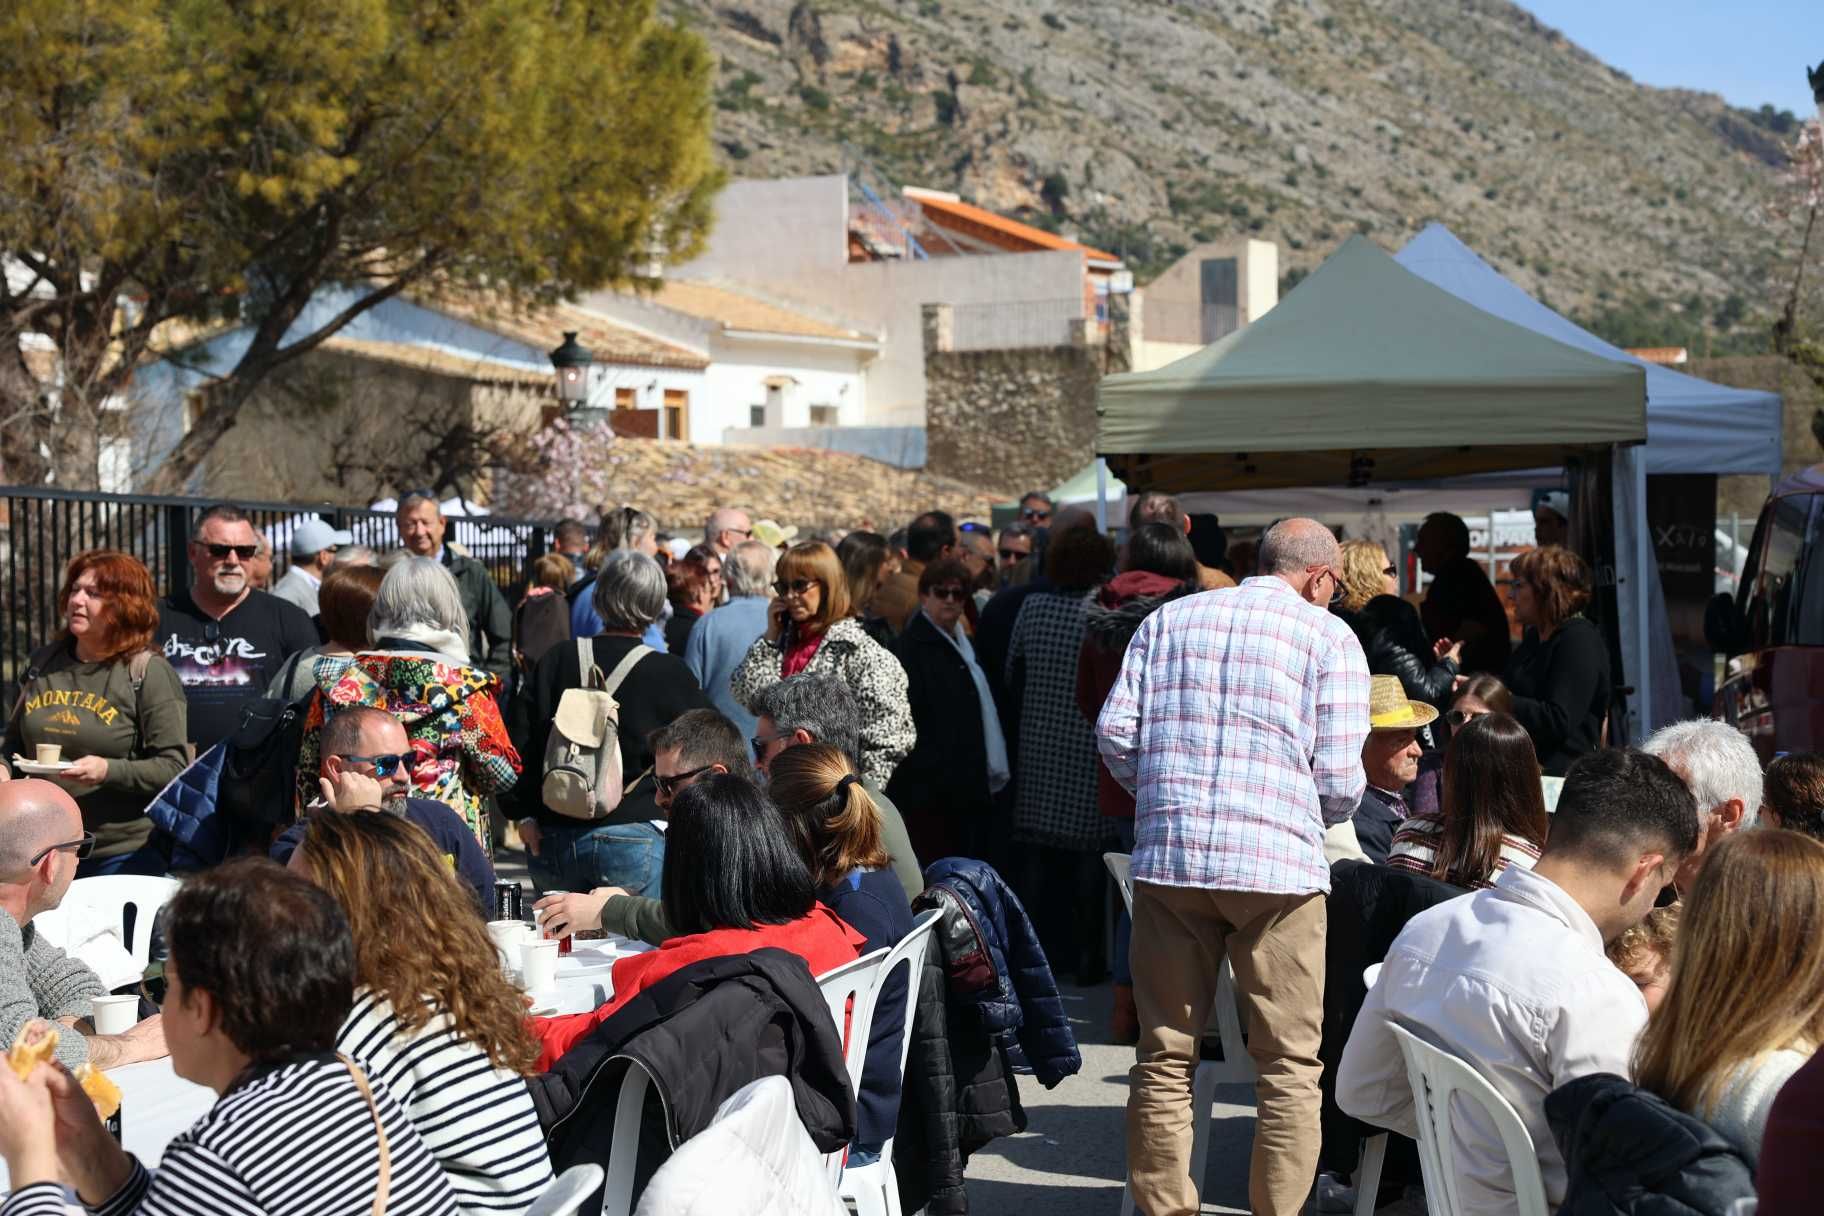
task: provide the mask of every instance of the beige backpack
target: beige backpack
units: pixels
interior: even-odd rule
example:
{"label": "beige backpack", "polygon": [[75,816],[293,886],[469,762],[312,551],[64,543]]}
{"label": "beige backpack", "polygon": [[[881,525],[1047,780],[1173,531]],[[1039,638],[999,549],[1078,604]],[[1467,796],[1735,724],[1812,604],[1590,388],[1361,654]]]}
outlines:
{"label": "beige backpack", "polygon": [[605,678],[595,663],[592,638],[576,641],[583,686],[566,690],[561,696],[545,751],[541,793],[544,806],[558,814],[585,821],[605,820],[618,807],[626,791],[618,734],[619,704],[614,694],[641,659],[655,651],[643,644],[636,645]]}

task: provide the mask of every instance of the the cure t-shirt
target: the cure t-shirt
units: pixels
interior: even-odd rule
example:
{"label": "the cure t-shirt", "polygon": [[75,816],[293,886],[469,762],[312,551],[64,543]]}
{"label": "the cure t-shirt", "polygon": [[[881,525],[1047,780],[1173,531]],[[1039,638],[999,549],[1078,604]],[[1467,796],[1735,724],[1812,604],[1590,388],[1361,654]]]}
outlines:
{"label": "the cure t-shirt", "polygon": [[297,606],[255,589],[219,622],[198,608],[186,587],[160,601],[158,644],[184,687],[187,696],[190,737],[199,753],[234,733],[239,725],[242,708],[248,700],[262,697],[290,654],[318,644],[317,632],[309,617]]}

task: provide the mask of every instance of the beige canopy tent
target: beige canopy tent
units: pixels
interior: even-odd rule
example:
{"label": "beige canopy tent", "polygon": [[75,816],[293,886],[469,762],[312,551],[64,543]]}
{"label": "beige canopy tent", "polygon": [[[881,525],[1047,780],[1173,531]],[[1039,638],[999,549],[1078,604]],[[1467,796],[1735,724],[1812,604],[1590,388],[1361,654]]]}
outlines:
{"label": "beige canopy tent", "polygon": [[1567,457],[1645,441],[1644,369],[1578,350],[1484,312],[1405,270],[1364,237],[1350,240],[1261,319],[1201,350],[1155,371],[1106,376],[1098,391],[1098,452],[1132,492],[1152,488],[1183,491],[1429,481],[1497,470],[1561,465]]}

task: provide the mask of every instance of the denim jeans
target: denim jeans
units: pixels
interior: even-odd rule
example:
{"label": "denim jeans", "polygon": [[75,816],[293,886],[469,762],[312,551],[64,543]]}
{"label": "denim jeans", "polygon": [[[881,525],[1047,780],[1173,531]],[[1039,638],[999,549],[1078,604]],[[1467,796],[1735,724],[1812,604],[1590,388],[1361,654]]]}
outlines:
{"label": "denim jeans", "polygon": [[635,895],[658,897],[665,847],[664,834],[648,822],[600,826],[557,826],[540,824],[541,842],[537,856],[528,856],[528,870],[537,891],[587,891],[598,886],[618,886]]}

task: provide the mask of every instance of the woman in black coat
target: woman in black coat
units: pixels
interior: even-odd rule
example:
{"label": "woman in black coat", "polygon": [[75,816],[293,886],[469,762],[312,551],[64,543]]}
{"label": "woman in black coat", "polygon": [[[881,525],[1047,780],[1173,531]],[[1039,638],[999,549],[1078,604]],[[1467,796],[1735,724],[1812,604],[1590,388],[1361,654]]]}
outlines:
{"label": "woman in black coat", "polygon": [[1591,598],[1592,577],[1587,563],[1575,553],[1556,545],[1521,553],[1511,564],[1515,616],[1526,631],[1524,639],[1509,660],[1505,681],[1514,696],[1512,712],[1532,737],[1544,775],[1563,776],[1572,762],[1600,746],[1611,697],[1610,656],[1599,627],[1579,614]]}
{"label": "woman in black coat", "polygon": [[1368,540],[1353,540],[1342,545],[1341,602],[1335,610],[1359,637],[1371,673],[1398,676],[1408,697],[1444,708],[1448,704],[1459,667],[1461,643],[1445,639],[1435,644],[1427,636],[1416,608],[1398,597],[1397,575],[1382,546]]}
{"label": "woman in black coat", "polygon": [[891,649],[907,673],[909,701],[918,741],[888,782],[887,795],[902,813],[915,853],[928,860],[958,855],[981,856],[994,792],[1006,784],[1009,770],[1006,747],[987,683],[960,623],[971,582],[967,568],[958,560],[946,559],[928,564],[919,579],[920,605]]}

